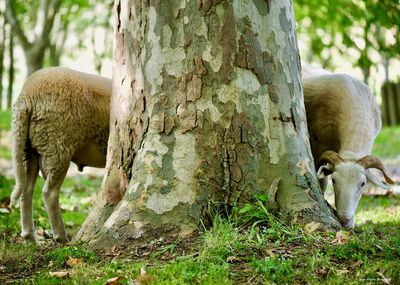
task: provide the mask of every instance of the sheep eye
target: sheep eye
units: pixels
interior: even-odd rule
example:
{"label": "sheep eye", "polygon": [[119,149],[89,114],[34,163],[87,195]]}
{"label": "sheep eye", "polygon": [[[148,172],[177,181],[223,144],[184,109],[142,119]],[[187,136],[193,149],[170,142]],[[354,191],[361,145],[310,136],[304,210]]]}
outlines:
{"label": "sheep eye", "polygon": [[367,183],[363,182],[360,184],[360,188],[365,186],[366,184]]}

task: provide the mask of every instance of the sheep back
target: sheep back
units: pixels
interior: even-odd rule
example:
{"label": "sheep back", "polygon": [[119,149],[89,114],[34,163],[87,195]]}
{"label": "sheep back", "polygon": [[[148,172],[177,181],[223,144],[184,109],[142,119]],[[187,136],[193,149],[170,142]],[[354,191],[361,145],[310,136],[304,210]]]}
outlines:
{"label": "sheep back", "polygon": [[366,84],[350,76],[341,74],[327,74],[324,75],[303,79],[304,96],[310,140],[314,157],[319,157],[325,150],[333,150],[339,153],[345,159],[353,160],[371,153],[373,143],[381,128],[380,109]]}

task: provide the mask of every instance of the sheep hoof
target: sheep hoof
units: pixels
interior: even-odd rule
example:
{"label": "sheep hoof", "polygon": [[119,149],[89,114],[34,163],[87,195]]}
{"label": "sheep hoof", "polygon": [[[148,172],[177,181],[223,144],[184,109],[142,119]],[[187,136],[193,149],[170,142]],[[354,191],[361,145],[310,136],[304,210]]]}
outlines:
{"label": "sheep hoof", "polygon": [[26,241],[35,243],[36,242],[34,234],[34,232],[22,232],[21,235],[22,238]]}
{"label": "sheep hoof", "polygon": [[69,243],[69,240],[67,236],[55,236],[54,239],[57,243],[64,244],[62,245]]}

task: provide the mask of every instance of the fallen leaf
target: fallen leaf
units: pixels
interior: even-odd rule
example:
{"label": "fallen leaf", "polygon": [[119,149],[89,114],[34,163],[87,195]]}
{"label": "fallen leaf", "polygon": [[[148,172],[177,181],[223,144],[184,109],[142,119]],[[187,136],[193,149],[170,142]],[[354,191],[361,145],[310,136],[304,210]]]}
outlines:
{"label": "fallen leaf", "polygon": [[386,277],[381,273],[379,272],[375,272],[383,279],[379,280],[383,282],[381,283],[387,284],[391,284],[391,279]]}
{"label": "fallen leaf", "polygon": [[320,223],[313,221],[309,223],[308,223],[304,226],[304,230],[308,233],[311,233],[317,230],[321,225]]}
{"label": "fallen leaf", "polygon": [[351,233],[347,231],[338,231],[335,238],[331,243],[335,245],[343,244],[347,244],[351,236]]}
{"label": "fallen leaf", "polygon": [[71,267],[76,267],[82,265],[84,263],[83,260],[84,259],[78,258],[73,258],[70,256],[67,261],[66,264]]}
{"label": "fallen leaf", "polygon": [[234,263],[239,261],[241,260],[237,257],[233,256],[230,256],[227,258],[227,262],[230,263]]}
{"label": "fallen leaf", "polygon": [[324,267],[323,267],[317,271],[317,275],[318,274],[322,276],[326,276],[328,274],[328,270]]}
{"label": "fallen leaf", "polygon": [[40,236],[45,236],[46,234],[43,228],[39,228],[36,230],[36,234]]}
{"label": "fallen leaf", "polygon": [[269,249],[265,249],[265,251],[268,256],[272,256],[276,255],[276,250],[273,248],[267,248]]}
{"label": "fallen leaf", "polygon": [[350,271],[346,269],[337,269],[335,270],[338,275],[343,275],[349,273]]}
{"label": "fallen leaf", "polygon": [[121,281],[126,279],[128,277],[124,276],[124,277],[119,276],[117,277],[111,278],[106,281],[105,284],[106,285],[118,285],[123,283]]}
{"label": "fallen leaf", "polygon": [[146,285],[152,283],[156,280],[156,277],[147,273],[144,268],[141,268],[141,272],[139,276],[135,279],[135,284],[140,285]]}
{"label": "fallen leaf", "polygon": [[355,262],[350,265],[351,269],[352,268],[358,267],[363,264],[363,261],[361,260],[359,260]]}
{"label": "fallen leaf", "polygon": [[66,271],[58,271],[56,272],[49,272],[49,274],[51,277],[62,278],[66,278],[70,277],[70,273]]}

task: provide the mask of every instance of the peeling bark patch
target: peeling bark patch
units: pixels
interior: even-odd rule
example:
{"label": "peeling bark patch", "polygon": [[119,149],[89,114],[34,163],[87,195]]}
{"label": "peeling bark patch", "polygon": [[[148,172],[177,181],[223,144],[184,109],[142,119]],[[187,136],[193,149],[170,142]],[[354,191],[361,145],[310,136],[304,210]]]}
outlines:
{"label": "peeling bark patch", "polygon": [[236,57],[236,62],[237,66],[253,71],[259,80],[260,84],[270,84],[273,82],[275,70],[275,66],[273,58],[270,53],[262,50],[260,43],[254,32],[249,28],[247,28],[245,34],[240,37],[239,42],[239,51]]}
{"label": "peeling bark patch", "polygon": [[269,1],[261,0],[253,0],[253,2],[255,6],[256,7],[259,14],[264,16],[268,15],[269,9],[270,4]]}
{"label": "peeling bark patch", "polygon": [[126,201],[122,201],[116,209],[107,220],[104,224],[105,227],[109,229],[116,226],[119,227],[128,224],[129,221],[131,217],[131,212],[129,211],[128,202]]}
{"label": "peeling bark patch", "polygon": [[224,23],[221,30],[220,35],[220,43],[222,47],[223,54],[222,59],[222,64],[220,73],[224,84],[228,84],[230,81],[230,75],[232,71],[232,66],[231,64],[232,58],[236,51],[236,40],[235,21],[232,4],[225,3],[226,12],[225,13]]}
{"label": "peeling bark patch", "polygon": [[175,120],[173,116],[167,115],[164,119],[164,131],[168,136],[171,133],[175,125]]}
{"label": "peeling bark patch", "polygon": [[151,44],[153,46],[150,57],[147,62],[144,69],[146,77],[147,82],[149,82],[151,86],[150,94],[153,95],[157,92],[157,86],[160,86],[162,83],[162,78],[161,73],[163,69],[164,58],[162,54],[162,49],[159,42],[161,37],[155,33],[156,25],[157,12],[155,11],[154,7],[150,7],[148,11],[149,29],[147,35],[147,44]]}
{"label": "peeling bark patch", "polygon": [[116,23],[117,31],[120,32],[121,20],[121,1],[118,1],[116,4]]}
{"label": "peeling bark patch", "polygon": [[196,126],[196,114],[197,114],[195,105],[192,103],[188,103],[187,106],[181,105],[178,106],[177,110],[177,114],[179,118],[180,124],[181,124],[180,129],[182,133],[185,133],[189,131],[194,129]]}
{"label": "peeling bark patch", "polygon": [[197,75],[193,75],[192,77],[192,81],[188,84],[187,96],[187,100],[193,102],[197,101],[201,96],[202,84],[202,80]]}
{"label": "peeling bark patch", "polygon": [[268,12],[268,14],[271,8],[272,2],[274,0],[266,0],[267,4]]}
{"label": "peeling bark patch", "polygon": [[211,9],[214,6],[222,2],[224,0],[197,0],[197,6],[198,10],[205,11],[203,12],[208,13]]}
{"label": "peeling bark patch", "polygon": [[[146,203],[146,207],[154,211],[155,213],[160,214],[170,211],[181,203],[185,203],[194,204],[196,195],[195,177],[193,177],[193,169],[197,169],[199,165],[198,159],[195,150],[195,138],[190,134],[183,134],[175,133],[176,141],[175,143],[172,158],[174,162],[173,167],[175,174],[174,179],[176,180],[175,187],[167,194],[155,193],[149,197]],[[186,164],[190,161],[191,165]],[[192,189],[189,192],[188,189]]]}
{"label": "peeling bark patch", "polygon": [[295,123],[294,121],[292,109],[290,115],[285,114],[284,112],[280,112],[279,115],[279,117],[275,117],[272,119],[280,121],[284,123],[292,123],[295,128]]}
{"label": "peeling bark patch", "polygon": [[268,87],[268,91],[270,100],[274,103],[276,104],[280,103],[279,102],[278,87],[274,84],[270,84]]}
{"label": "peeling bark patch", "polygon": [[202,58],[198,56],[195,56],[194,59],[195,70],[196,74],[200,77],[203,75],[207,74],[207,69],[204,67]]}
{"label": "peeling bark patch", "polygon": [[292,25],[291,21],[287,18],[286,12],[286,8],[281,8],[279,16],[280,25],[281,25],[283,31],[288,32],[290,32],[292,29]]}

